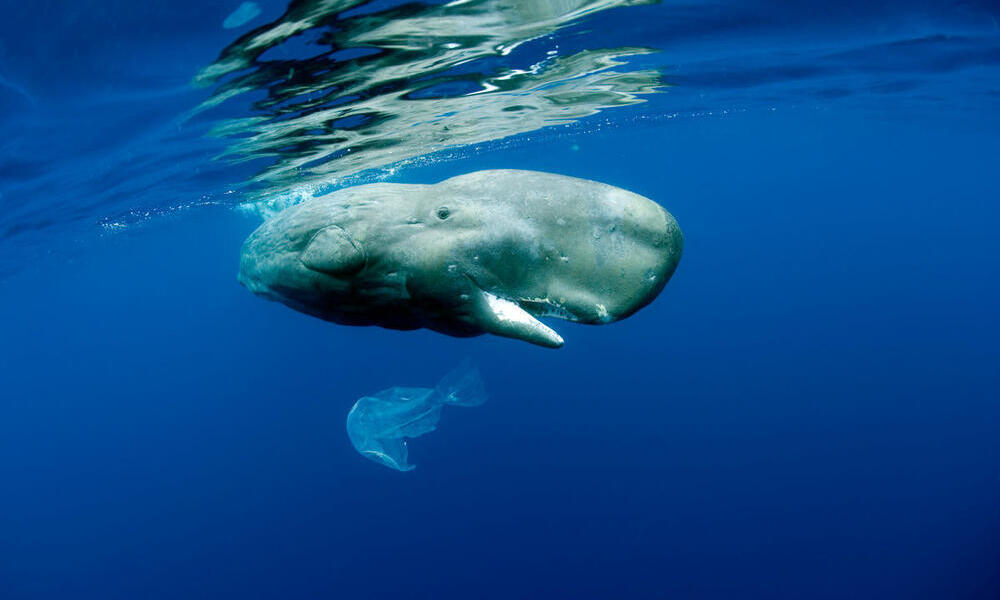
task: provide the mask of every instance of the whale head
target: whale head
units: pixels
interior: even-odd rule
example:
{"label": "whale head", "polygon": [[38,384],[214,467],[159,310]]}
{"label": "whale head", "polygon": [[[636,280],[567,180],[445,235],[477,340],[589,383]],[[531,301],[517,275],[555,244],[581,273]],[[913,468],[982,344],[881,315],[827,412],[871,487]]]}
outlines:
{"label": "whale head", "polygon": [[407,329],[425,327],[451,335],[466,336],[491,333],[549,347],[562,346],[562,337],[538,319],[550,316],[594,325],[626,318],[655,298],[676,269],[684,241],[674,218],[657,204],[637,194],[596,182],[537,172],[503,170],[474,172],[432,185],[374,184],[349,188],[286,209],[259,227],[243,245],[240,280],[252,292],[284,303],[295,309],[337,323]]}

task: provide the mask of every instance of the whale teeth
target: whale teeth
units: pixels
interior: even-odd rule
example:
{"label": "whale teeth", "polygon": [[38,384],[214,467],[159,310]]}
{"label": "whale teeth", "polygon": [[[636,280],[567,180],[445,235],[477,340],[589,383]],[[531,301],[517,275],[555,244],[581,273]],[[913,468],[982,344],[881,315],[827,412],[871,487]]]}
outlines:
{"label": "whale teeth", "polygon": [[481,291],[479,311],[480,324],[487,332],[502,336],[523,340],[541,346],[553,348],[561,347],[564,342],[561,336],[537,319],[514,302],[494,295],[488,292]]}
{"label": "whale teeth", "polygon": [[527,310],[533,315],[537,317],[553,317],[569,321],[578,321],[579,319],[575,314],[571,312],[562,305],[548,298],[522,298],[518,300],[518,304]]}

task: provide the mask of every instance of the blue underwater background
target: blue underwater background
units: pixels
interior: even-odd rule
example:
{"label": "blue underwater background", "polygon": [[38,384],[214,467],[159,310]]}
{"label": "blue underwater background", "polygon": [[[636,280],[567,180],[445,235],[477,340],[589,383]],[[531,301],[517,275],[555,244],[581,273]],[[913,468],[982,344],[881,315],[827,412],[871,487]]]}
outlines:
{"label": "blue underwater background", "polygon": [[[657,301],[625,321],[597,327],[550,321],[567,341],[558,351],[489,336],[461,340],[430,332],[334,326],[252,296],[236,282],[240,244],[260,221],[246,206],[295,184],[257,176],[293,153],[286,139],[235,162],[216,157],[254,131],[219,137],[210,130],[222,121],[268,110],[238,98],[181,120],[217,89],[190,83],[234,39],[281,16],[284,2],[259,2],[260,15],[239,29],[222,27],[239,2],[1,2],[0,11],[0,599],[269,598],[825,598],[1000,599],[1000,116],[1000,8],[991,2],[662,2],[590,12],[473,66],[481,73],[530,65],[550,51],[644,47],[617,70],[661,73],[658,91],[551,126],[464,144],[408,147],[416,159],[385,171],[381,160],[358,163],[357,179],[425,183],[488,167],[533,169],[599,180],[654,198],[678,219],[687,241],[680,267]],[[344,432],[347,412],[359,397],[393,386],[430,387],[467,357],[479,366],[490,399],[482,407],[445,409],[439,430],[411,442],[412,472],[399,473],[358,456]],[[373,2],[353,10],[413,15],[440,3]],[[422,106],[460,96],[470,90],[444,87],[425,92]],[[246,95],[258,102],[277,89],[257,80]],[[299,47],[279,57],[301,70]],[[556,84],[514,91],[528,98]],[[321,163],[336,170],[342,152]]]}

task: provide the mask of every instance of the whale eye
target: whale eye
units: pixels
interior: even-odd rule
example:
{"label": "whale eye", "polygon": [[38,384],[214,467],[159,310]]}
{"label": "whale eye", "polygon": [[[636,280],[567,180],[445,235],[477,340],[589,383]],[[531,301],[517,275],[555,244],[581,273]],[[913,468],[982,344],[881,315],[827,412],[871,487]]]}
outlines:
{"label": "whale eye", "polygon": [[436,210],[436,215],[439,219],[443,220],[447,219],[450,215],[450,211],[447,207],[442,206]]}

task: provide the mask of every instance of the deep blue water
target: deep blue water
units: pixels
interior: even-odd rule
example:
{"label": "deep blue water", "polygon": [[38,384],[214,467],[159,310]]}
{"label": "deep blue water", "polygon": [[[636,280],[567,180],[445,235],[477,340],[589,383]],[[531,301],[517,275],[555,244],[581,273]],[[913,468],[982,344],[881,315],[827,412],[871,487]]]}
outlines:
{"label": "deep blue water", "polygon": [[[294,181],[259,176],[298,153],[284,143],[253,148],[245,162],[213,158],[253,132],[212,136],[211,128],[226,119],[265,114],[276,123],[286,118],[239,98],[190,116],[217,88],[190,81],[240,35],[280,17],[285,4],[261,2],[262,15],[240,29],[221,27],[240,2],[6,2],[0,12],[0,428],[0,598],[870,598],[1000,598],[1000,205],[996,202],[1000,143],[1000,10],[990,2],[670,2],[601,11],[464,69],[524,68],[556,46],[561,56],[599,48],[641,47],[656,51],[628,57],[618,71],[661,73],[660,91],[567,124],[472,144],[426,148],[432,154],[393,169],[373,158],[357,179],[428,183],[482,168],[517,168],[556,172],[615,184],[653,198],[677,217],[687,240],[681,266],[659,299],[626,321],[598,327],[552,321],[567,343],[556,352],[493,336],[459,340],[426,331],[404,332],[330,325],[252,296],[235,281],[240,244],[260,220],[235,205],[283,193]],[[343,421],[356,398],[394,385],[429,386],[466,357],[480,366],[490,399],[484,406],[445,412],[439,430],[411,443],[412,472],[397,473],[358,456],[348,441]],[[424,93],[460,99],[478,79],[455,76]],[[286,91],[269,81],[246,93],[256,101]],[[308,49],[289,47],[281,59],[301,68]],[[400,3],[381,2],[352,9],[375,14]],[[537,97],[556,83],[520,91]],[[343,153],[321,164],[336,171]]]}

